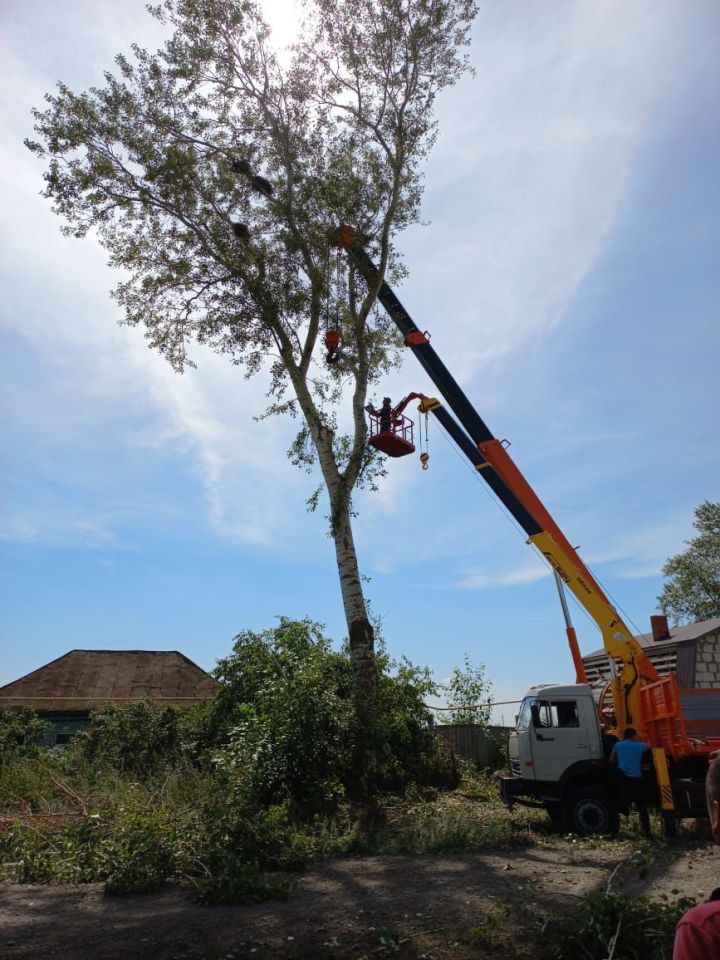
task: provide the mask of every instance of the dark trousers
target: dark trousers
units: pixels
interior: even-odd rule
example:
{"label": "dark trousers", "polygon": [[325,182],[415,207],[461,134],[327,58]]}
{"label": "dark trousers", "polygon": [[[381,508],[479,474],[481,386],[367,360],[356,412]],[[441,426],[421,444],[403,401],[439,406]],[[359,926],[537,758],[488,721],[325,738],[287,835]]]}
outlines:
{"label": "dark trousers", "polygon": [[642,778],[634,777],[630,777],[626,775],[625,780],[626,795],[629,803],[635,806],[639,816],[644,834],[648,837],[651,836],[649,815],[646,803],[644,785]]}

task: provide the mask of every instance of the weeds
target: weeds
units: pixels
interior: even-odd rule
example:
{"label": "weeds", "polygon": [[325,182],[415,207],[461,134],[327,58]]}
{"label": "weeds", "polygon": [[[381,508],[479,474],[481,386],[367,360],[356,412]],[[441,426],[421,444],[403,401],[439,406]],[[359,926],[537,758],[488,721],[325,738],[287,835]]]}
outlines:
{"label": "weeds", "polygon": [[671,900],[665,897],[658,900],[610,891],[587,897],[572,916],[553,920],[545,925],[543,960],[576,960],[581,957],[591,960],[605,960],[608,956],[623,960],[646,960],[650,957],[660,960],[671,960],[675,928],[681,916],[694,902],[686,898]]}
{"label": "weeds", "polygon": [[332,813],[297,822],[288,802],[257,808],[226,792],[220,779],[191,765],[158,771],[142,780],[134,773],[96,765],[70,752],[48,751],[39,758],[16,758],[4,771],[0,795],[6,817],[0,819],[0,878],[23,882],[104,882],[109,894],[151,891],[171,880],[189,884],[202,902],[250,902],[288,892],[292,874],[317,859],[353,853],[415,853],[525,846],[542,841],[543,817],[533,811],[510,815],[493,795],[494,783],[490,777],[475,773],[455,792],[415,788],[381,806],[376,824],[366,827],[350,804],[339,804]]}
{"label": "weeds", "polygon": [[[28,712],[6,723],[0,782],[0,878],[22,882],[103,882],[108,895],[153,891],[170,881],[189,886],[203,903],[246,903],[285,895],[293,884],[293,874],[319,859],[353,853],[398,854],[511,849],[548,843],[549,824],[544,811],[517,808],[512,814],[501,804],[496,778],[466,766],[458,789],[447,790],[448,758],[427,740],[414,670],[407,666],[396,686],[386,675],[382,685],[383,713],[393,740],[386,753],[377,754],[375,816],[371,822],[346,799],[344,782],[348,751],[344,689],[348,684],[346,663],[315,638],[285,624],[273,647],[264,635],[245,636],[234,657],[225,662],[227,697],[235,690],[238,699],[220,700],[217,714],[202,711],[181,716],[140,703],[126,713],[113,708],[96,713],[89,729],[64,750],[39,748],[37,742],[42,729]],[[467,935],[474,941],[491,943],[499,914],[495,910]],[[607,844],[603,839],[568,841],[568,857],[585,847]],[[604,902],[603,936],[616,902],[611,899]],[[635,833],[625,825],[624,842],[636,842]],[[333,689],[327,698],[317,693],[324,683]],[[249,708],[244,699],[251,688],[255,706]]]}
{"label": "weeds", "polygon": [[486,950],[493,950],[499,947],[506,947],[508,939],[507,927],[509,918],[513,911],[512,905],[506,901],[497,899],[485,916],[463,934],[460,941],[468,945]]}
{"label": "weeds", "polygon": [[409,853],[414,854],[461,850],[475,851],[533,846],[542,836],[546,826],[543,816],[533,811],[509,812],[500,805],[484,804],[480,805],[454,793],[448,793],[431,800],[416,800],[412,802],[400,802],[387,810],[387,823],[371,837],[367,839],[373,851],[379,853]]}

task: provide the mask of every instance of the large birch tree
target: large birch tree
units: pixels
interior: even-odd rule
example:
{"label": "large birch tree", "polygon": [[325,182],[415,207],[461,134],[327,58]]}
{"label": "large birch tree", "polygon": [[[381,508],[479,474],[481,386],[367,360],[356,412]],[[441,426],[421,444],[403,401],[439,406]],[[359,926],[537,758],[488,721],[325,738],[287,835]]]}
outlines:
{"label": "large birch tree", "polygon": [[[251,374],[270,376],[270,414],[296,415],[301,426],[290,455],[295,463],[319,474],[320,485],[308,502],[314,507],[325,489],[352,658],[355,702],[360,715],[371,716],[375,685],[374,642],[353,539],[353,490],[376,480],[383,467],[368,445],[364,410],[370,389],[397,359],[398,338],[375,300],[381,281],[403,276],[395,244],[399,232],[419,219],[423,162],[437,132],[433,112],[436,95],[463,74],[474,0],[305,0],[302,34],[286,56],[278,57],[258,0],[169,0],[149,12],[167,25],[171,39],[156,53],[134,46],[130,57],[120,55],[100,86],[78,93],[60,83],[44,109],[35,112],[37,138],[27,146],[46,162],[45,191],[72,236],[96,235],[124,276],[113,294],[123,310],[124,323],[143,328],[147,339],[179,372],[193,363],[193,344],[206,344]],[[379,268],[377,283],[370,290],[328,241],[328,231],[345,222],[362,233]],[[340,332],[339,348],[327,363],[327,330]]]}

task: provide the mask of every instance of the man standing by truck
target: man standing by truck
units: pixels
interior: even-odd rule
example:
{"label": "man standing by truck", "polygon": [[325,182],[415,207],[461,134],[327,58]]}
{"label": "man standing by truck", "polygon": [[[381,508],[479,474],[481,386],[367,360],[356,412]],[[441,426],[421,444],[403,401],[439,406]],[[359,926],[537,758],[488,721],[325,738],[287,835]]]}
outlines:
{"label": "man standing by truck", "polygon": [[613,748],[609,760],[624,774],[626,791],[628,798],[634,805],[639,815],[644,835],[649,838],[651,834],[649,815],[645,799],[642,772],[642,760],[650,748],[648,744],[636,739],[636,732],[634,728],[629,727],[625,730],[623,740],[616,743]]}
{"label": "man standing by truck", "polygon": [[[713,891],[708,901],[693,908],[685,913],[677,926],[672,960],[716,960],[720,955],[720,887]],[[716,842],[720,844],[720,751],[711,755],[706,781],[706,795],[713,836]]]}

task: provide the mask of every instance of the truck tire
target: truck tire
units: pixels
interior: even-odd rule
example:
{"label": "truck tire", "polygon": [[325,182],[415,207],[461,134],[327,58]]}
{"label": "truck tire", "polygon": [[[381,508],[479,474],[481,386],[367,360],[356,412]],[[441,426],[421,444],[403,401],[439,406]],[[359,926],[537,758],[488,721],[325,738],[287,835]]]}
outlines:
{"label": "truck tire", "polygon": [[576,833],[582,836],[614,834],[618,832],[620,824],[619,812],[613,799],[603,787],[591,785],[586,787],[576,787],[570,791],[563,804],[563,819],[565,829],[569,832]]}

